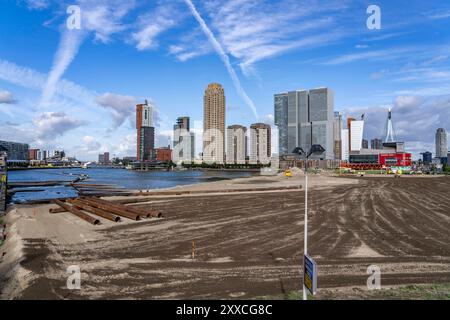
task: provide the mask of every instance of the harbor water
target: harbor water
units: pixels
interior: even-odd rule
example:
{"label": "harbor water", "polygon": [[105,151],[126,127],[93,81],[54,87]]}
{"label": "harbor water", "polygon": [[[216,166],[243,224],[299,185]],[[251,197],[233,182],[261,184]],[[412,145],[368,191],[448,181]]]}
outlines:
{"label": "harbor water", "polygon": [[[144,190],[165,188],[169,188],[181,185],[193,184],[212,181],[225,180],[237,178],[249,177],[256,174],[252,172],[210,171],[135,171],[123,169],[103,168],[94,168],[90,169],[36,169],[12,171],[8,171],[8,182],[39,182],[52,181],[71,182],[83,175],[87,175],[88,179],[83,182],[95,184],[106,184],[131,190]],[[48,186],[42,187],[37,187],[20,188],[20,192],[14,193],[11,199],[13,203],[21,203],[32,200],[60,198],[77,196],[77,191],[70,186]]]}

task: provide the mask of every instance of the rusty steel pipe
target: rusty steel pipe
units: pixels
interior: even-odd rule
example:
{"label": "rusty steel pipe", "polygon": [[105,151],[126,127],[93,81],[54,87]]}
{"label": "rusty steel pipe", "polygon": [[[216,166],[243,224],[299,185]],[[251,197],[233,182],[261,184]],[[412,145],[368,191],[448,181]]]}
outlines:
{"label": "rusty steel pipe", "polygon": [[100,203],[87,198],[83,198],[79,200],[79,201],[100,209],[113,213],[120,216],[128,218],[134,220],[140,220],[140,216],[139,215],[132,212],[123,210],[115,207],[108,204]]}
{"label": "rusty steel pipe", "polygon": [[69,212],[86,221],[94,225],[96,225],[100,223],[100,221],[85,213],[71,206],[70,205],[59,200],[54,200],[54,203],[65,209]]}
{"label": "rusty steel pipe", "polygon": [[98,208],[95,208],[91,206],[81,202],[78,200],[73,200],[69,202],[76,207],[76,208],[81,209],[109,220],[115,222],[120,222],[121,218],[106,211]]}
{"label": "rusty steel pipe", "polygon": [[113,208],[117,210],[122,210],[139,216],[142,218],[150,218],[150,214],[147,213],[130,207],[118,204],[112,203],[106,200],[101,199],[96,197],[93,197],[88,199],[92,201],[106,206],[106,205]]}
{"label": "rusty steel pipe", "polygon": [[59,207],[57,208],[51,208],[49,209],[49,213],[53,214],[58,213],[68,212],[67,211],[67,210],[63,208]]}
{"label": "rusty steel pipe", "polygon": [[137,208],[135,208],[121,204],[117,203],[113,203],[109,201],[102,199],[96,198],[91,199],[95,201],[113,206],[119,209],[121,209],[129,211],[139,215],[145,218],[156,217],[160,218],[162,217],[162,213],[158,211],[152,210],[149,211]]}

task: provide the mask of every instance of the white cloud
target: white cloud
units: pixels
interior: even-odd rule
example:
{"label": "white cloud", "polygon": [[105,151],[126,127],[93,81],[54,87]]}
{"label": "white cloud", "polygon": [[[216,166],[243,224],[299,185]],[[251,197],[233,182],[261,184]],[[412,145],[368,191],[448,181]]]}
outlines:
{"label": "white cloud", "polygon": [[386,69],[382,69],[384,70],[381,70],[377,72],[372,73],[370,76],[370,78],[374,80],[378,80],[386,76],[389,72],[390,71]]}
{"label": "white cloud", "polygon": [[135,105],[137,104],[137,100],[134,96],[122,95],[111,93],[106,93],[96,97],[95,102],[99,105],[109,110],[111,113],[114,120],[114,127],[116,128],[122,125],[126,119],[134,116],[135,110]]}
{"label": "white cloud", "polygon": [[423,100],[421,97],[417,96],[398,96],[395,100],[395,105],[396,107],[401,109],[411,107],[416,107],[421,104],[422,100]]}
{"label": "white cloud", "polygon": [[15,123],[8,122],[10,123],[3,123],[0,126],[0,137],[7,137],[6,141],[7,140],[23,143],[29,143],[36,139],[36,133],[32,128],[28,127],[22,127]]}
{"label": "white cloud", "polygon": [[158,46],[157,37],[169,29],[176,25],[176,16],[179,20],[179,15],[174,12],[174,7],[170,5],[161,5],[153,12],[139,17],[139,23],[140,29],[131,35],[135,43],[138,50],[144,50],[153,49]]}
{"label": "white cloud", "polygon": [[393,93],[396,95],[413,95],[428,96],[432,97],[439,96],[448,95],[450,91],[450,85],[446,84],[434,86],[426,87],[419,87],[401,90],[397,90]]}
{"label": "white cloud", "polygon": [[[17,64],[4,60],[0,59],[0,79],[19,86],[35,90],[42,90],[46,84],[47,75],[30,68],[17,65]],[[83,104],[90,104],[93,100],[97,93],[65,79],[61,79],[56,86],[56,94],[66,97]]]}
{"label": "white cloud", "polygon": [[28,8],[32,10],[41,10],[46,9],[48,8],[50,4],[50,0],[25,0]]}
{"label": "white cloud", "polygon": [[0,59],[0,79],[7,81],[11,83],[32,89],[41,89],[45,81],[45,75],[38,72],[30,68],[22,67],[8,61]]}
{"label": "white cloud", "polygon": [[266,124],[270,124],[268,125],[272,126],[274,125],[274,115],[272,114],[268,114],[266,115],[262,118],[262,122]]}
{"label": "white cloud", "polygon": [[93,136],[87,135],[82,138],[83,145],[79,146],[75,148],[85,154],[95,154],[100,152],[102,148],[102,144],[96,140]]}
{"label": "white cloud", "polygon": [[11,92],[7,91],[0,91],[0,104],[11,104],[15,103],[15,101]]}
{"label": "white cloud", "polygon": [[134,134],[128,134],[120,141],[119,142],[117,146],[118,155],[123,157],[124,156],[136,156],[136,135]]}
{"label": "white cloud", "polygon": [[440,12],[430,13],[428,17],[429,18],[433,20],[443,19],[450,18],[450,10],[448,10],[446,11]]}
{"label": "white cloud", "polygon": [[124,17],[132,11],[137,5],[135,0],[122,1],[120,0],[98,0],[94,2],[90,0],[81,0],[80,5],[82,9],[83,23],[83,27],[90,31],[94,32],[95,36],[95,40],[105,43],[110,42],[111,36],[127,29],[128,27],[123,21]]}
{"label": "white cloud", "polygon": [[440,54],[442,55],[438,55],[431,58],[430,59],[423,62],[422,65],[427,66],[442,62],[448,60],[449,56],[450,55],[444,54]]}
{"label": "white cloud", "polygon": [[323,63],[325,65],[337,65],[359,61],[379,61],[400,59],[404,58],[408,53],[414,52],[417,48],[406,48],[395,48],[380,50],[374,50],[355,53],[348,54],[339,56],[328,60]]}
{"label": "white cloud", "polygon": [[371,42],[376,41],[380,41],[389,39],[401,36],[412,33],[409,31],[407,32],[403,32],[387,33],[372,37],[364,39],[364,41]]}
{"label": "white cloud", "polygon": [[[45,86],[47,75],[27,67],[20,66],[8,61],[0,59],[0,79],[25,88],[36,90],[42,90]],[[57,84],[55,90],[56,94],[75,101],[79,104],[90,105],[94,99],[97,93],[65,79],[61,79]],[[56,106],[59,102],[53,101]]]}
{"label": "white cloud", "polygon": [[63,135],[68,131],[75,129],[81,126],[86,124],[86,121],[75,119],[72,117],[70,117],[63,112],[46,112],[38,116],[33,119],[33,122],[36,128],[36,134],[39,139],[48,139],[50,140]]}
{"label": "white cloud", "polygon": [[182,37],[180,41],[176,44],[169,46],[169,54],[173,55],[178,61],[183,62],[187,61],[194,58],[208,54],[214,52],[214,50],[209,41],[204,39],[204,34],[199,30],[195,29],[194,31]]}

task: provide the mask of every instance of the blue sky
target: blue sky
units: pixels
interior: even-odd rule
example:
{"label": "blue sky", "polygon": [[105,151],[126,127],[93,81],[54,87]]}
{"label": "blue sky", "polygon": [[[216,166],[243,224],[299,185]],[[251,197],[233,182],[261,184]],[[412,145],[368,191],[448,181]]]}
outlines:
{"label": "blue sky", "polygon": [[[249,125],[257,121],[273,123],[273,94],[297,89],[327,86],[335,91],[335,109],[346,115],[358,116],[366,113],[366,138],[382,137],[387,106],[392,106],[396,132],[414,154],[427,150],[434,152],[434,132],[439,127],[450,128],[450,3],[443,1],[350,1],[289,0],[277,1],[249,0],[175,0],[171,1],[139,0],[130,1],[106,0],[53,1],[49,0],[2,0],[0,10],[0,139],[26,142],[35,147],[54,149],[61,148],[83,160],[95,160],[99,152],[108,151],[117,156],[135,155],[134,104],[148,98],[158,110],[157,145],[166,145],[176,116],[187,115],[194,121],[202,121],[203,92],[209,82],[219,82],[224,86],[227,100],[227,125],[238,124]],[[381,9],[381,30],[368,30],[366,7],[376,3]],[[81,30],[67,30],[67,6],[78,4],[81,10]]]}

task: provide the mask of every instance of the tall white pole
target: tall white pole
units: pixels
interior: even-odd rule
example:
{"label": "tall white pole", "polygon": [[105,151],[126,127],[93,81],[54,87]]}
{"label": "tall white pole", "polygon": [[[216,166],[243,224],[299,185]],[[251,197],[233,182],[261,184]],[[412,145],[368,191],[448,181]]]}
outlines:
{"label": "tall white pole", "polygon": [[[307,162],[308,160],[306,158],[305,165],[305,206],[304,227],[304,256],[308,255],[307,254],[307,234],[308,226],[307,228],[308,219],[307,215],[308,211],[308,183],[307,166]],[[307,300],[307,290],[305,285],[303,283],[303,300]],[[305,274],[306,270],[303,270],[304,274],[303,279],[304,282]],[[305,264],[304,262],[303,268],[305,268]]]}

